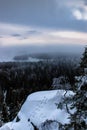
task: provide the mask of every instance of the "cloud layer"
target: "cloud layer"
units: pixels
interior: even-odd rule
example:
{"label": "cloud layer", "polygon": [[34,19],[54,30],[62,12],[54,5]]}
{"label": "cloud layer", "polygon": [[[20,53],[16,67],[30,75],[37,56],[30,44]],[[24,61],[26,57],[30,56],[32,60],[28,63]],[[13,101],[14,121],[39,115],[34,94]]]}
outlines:
{"label": "cloud layer", "polygon": [[[66,52],[69,51],[73,51],[77,49],[79,45],[81,45],[85,46],[87,42],[87,1],[85,0],[35,0],[1,0],[0,3],[0,43],[1,51],[3,47],[14,46],[9,50],[13,52],[14,47],[18,46],[22,48],[23,51],[25,45],[26,46],[30,46],[34,48],[33,50],[35,50],[36,46],[39,46],[39,52],[42,47],[43,49],[47,51],[49,50],[50,51],[58,49],[59,46],[59,50],[64,51],[64,48],[66,48]],[[75,47],[74,48],[74,49],[71,48]]]}
{"label": "cloud layer", "polygon": [[15,24],[7,24],[1,23],[0,26],[1,30],[0,31],[0,45],[3,46],[13,46],[18,45],[16,46],[23,45],[36,45],[40,46],[49,45],[64,45],[68,44],[69,46],[69,44],[76,45],[74,44],[82,45],[86,45],[87,39],[87,33],[85,32],[79,32],[66,30],[64,31],[65,30],[62,31],[53,29],[43,28],[33,27],[35,28],[28,26],[19,26]]}
{"label": "cloud layer", "polygon": [[47,27],[52,28],[56,28],[61,30],[65,29],[70,30],[83,31],[87,32],[87,2],[84,0],[61,0],[63,1],[57,0],[13,0],[15,1],[9,0],[4,0],[0,1],[0,21],[3,22],[13,23],[17,24],[21,24],[33,26]]}

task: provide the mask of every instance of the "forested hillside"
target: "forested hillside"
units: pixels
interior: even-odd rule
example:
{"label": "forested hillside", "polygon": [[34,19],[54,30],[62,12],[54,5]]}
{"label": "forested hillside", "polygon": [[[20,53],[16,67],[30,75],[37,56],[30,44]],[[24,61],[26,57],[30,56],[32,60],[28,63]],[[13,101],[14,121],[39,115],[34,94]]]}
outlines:
{"label": "forested hillside", "polygon": [[[77,68],[79,64],[78,63],[78,59],[74,57],[75,58],[66,58],[61,57],[58,59],[36,62],[6,62],[0,63],[0,104],[1,122],[5,122],[13,120],[14,118],[17,114],[21,106],[25,100],[28,95],[33,92],[45,90],[49,90],[54,89],[53,84],[54,77],[55,78],[60,78],[61,76],[65,76],[67,80],[68,81],[61,81],[61,84],[65,84],[65,82],[68,82],[70,85],[71,86],[67,89],[73,89],[74,81],[74,76],[78,74],[78,70]],[[61,89],[66,89],[66,87],[64,86],[62,87],[58,87]],[[57,85],[59,86],[58,83]]]}

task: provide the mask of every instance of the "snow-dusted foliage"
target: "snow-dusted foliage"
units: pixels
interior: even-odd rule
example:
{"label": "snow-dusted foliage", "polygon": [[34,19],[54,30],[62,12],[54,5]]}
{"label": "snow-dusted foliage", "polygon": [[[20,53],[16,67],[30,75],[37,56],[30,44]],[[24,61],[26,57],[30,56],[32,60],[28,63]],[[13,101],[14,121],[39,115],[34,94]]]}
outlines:
{"label": "snow-dusted foliage", "polygon": [[52,85],[53,89],[63,89],[67,90],[71,89],[71,85],[70,85],[68,77],[64,76],[60,76],[59,78],[53,78],[53,82]]}
{"label": "snow-dusted foliage", "polygon": [[76,88],[77,87],[75,91],[75,95],[73,96],[72,101],[71,109],[75,109],[75,112],[70,116],[71,120],[70,123],[69,128],[72,128],[78,130],[86,130],[87,128],[87,83],[86,85],[87,81],[86,83],[87,79],[87,75],[86,75],[82,77],[78,77],[78,83],[76,84]]}
{"label": "snow-dusted foliage", "polygon": [[54,121],[50,120],[46,120],[44,123],[43,122],[39,128],[39,130],[58,130],[59,126],[59,123],[57,121],[53,120]]}
{"label": "snow-dusted foliage", "polygon": [[81,88],[82,90],[85,89],[83,90],[87,89],[87,75],[83,75],[81,76],[77,76],[75,77],[76,81],[75,85],[79,91]]}
{"label": "snow-dusted foliage", "polygon": [[87,69],[84,67],[87,67],[87,48],[85,48],[85,53],[84,51],[83,57],[81,63],[81,69],[83,69],[83,73],[79,76],[77,76],[75,77],[76,81],[75,86],[75,94],[72,99],[72,102],[71,109],[76,109],[75,111],[70,117],[71,120],[69,125],[68,128],[68,129],[72,129],[73,128],[75,130],[87,130],[87,75],[86,71]]}

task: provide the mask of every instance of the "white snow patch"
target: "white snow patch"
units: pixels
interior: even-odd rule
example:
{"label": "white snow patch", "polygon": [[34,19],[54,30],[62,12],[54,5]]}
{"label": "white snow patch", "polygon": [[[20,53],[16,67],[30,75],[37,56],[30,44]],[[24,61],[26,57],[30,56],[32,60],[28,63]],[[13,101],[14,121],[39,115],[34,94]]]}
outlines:
{"label": "white snow patch", "polygon": [[[23,129],[29,130],[33,130],[33,127],[31,123],[29,123],[31,122],[36,126],[39,128],[43,122],[44,123],[46,120],[50,120],[54,121],[54,120],[63,124],[68,123],[69,123],[69,118],[68,120],[69,115],[65,109],[57,109],[56,103],[57,105],[60,101],[61,103],[62,98],[63,98],[65,93],[67,92],[63,90],[50,90],[52,91],[47,91],[37,92],[30,95],[29,95],[27,99],[23,105],[19,113],[18,114],[19,119],[20,117],[20,121],[18,122],[16,122],[16,118],[13,122],[9,123],[8,123],[0,129],[1,130],[6,130],[4,129],[8,130],[10,129],[17,130],[25,130]],[[66,95],[66,96],[73,95],[73,92],[72,91],[68,91]],[[52,130],[55,130],[59,128],[57,128],[53,129],[53,127]],[[53,126],[58,126],[54,123],[55,125]],[[52,126],[52,125],[50,126],[51,128]],[[30,122],[28,121],[30,120]],[[8,127],[9,129],[7,129]]]}

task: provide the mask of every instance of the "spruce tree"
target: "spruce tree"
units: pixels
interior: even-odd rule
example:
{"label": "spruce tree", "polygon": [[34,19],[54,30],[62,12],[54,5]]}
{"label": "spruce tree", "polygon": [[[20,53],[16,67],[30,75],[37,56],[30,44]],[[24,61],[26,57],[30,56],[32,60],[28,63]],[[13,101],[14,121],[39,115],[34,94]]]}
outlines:
{"label": "spruce tree", "polygon": [[[74,109],[75,110],[73,114],[72,114],[70,118],[71,120],[70,124],[68,125],[68,129],[79,130],[87,130],[87,75],[84,70],[84,73],[81,75],[77,77],[76,78],[77,82],[75,84],[75,88],[76,88],[74,92],[75,92],[75,94],[72,99],[72,102],[71,109]],[[85,51],[83,54],[83,57],[81,61],[81,66],[83,69],[83,71],[86,67],[87,69],[87,48],[86,46]]]}
{"label": "spruce tree", "polygon": [[87,47],[86,45],[85,50],[83,54],[83,56],[81,60],[80,67],[84,69],[85,68],[87,68]]}

